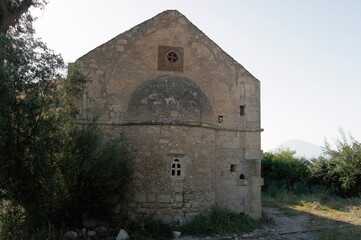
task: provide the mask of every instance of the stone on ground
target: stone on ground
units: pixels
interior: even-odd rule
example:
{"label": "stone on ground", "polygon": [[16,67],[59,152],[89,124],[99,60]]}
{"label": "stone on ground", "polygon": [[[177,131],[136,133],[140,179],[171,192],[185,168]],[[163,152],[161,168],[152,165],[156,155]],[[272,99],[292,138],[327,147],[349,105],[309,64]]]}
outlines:
{"label": "stone on ground", "polygon": [[121,229],[118,234],[116,238],[116,240],[125,240],[129,239],[129,236],[127,232],[123,229]]}

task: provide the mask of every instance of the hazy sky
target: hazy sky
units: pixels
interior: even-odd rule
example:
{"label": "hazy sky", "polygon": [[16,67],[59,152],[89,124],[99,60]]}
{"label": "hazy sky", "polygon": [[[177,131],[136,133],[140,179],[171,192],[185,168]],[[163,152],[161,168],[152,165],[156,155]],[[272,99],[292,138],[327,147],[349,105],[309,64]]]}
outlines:
{"label": "hazy sky", "polygon": [[338,130],[341,126],[346,132],[351,132],[356,139],[361,140],[361,0],[304,0],[300,1],[280,0],[203,0],[159,1],[146,0],[142,1],[130,0],[50,0],[44,11],[34,12],[39,18],[35,25],[38,34],[49,47],[60,53],[67,62],[72,62],[84,54],[121,33],[167,9],[177,9],[237,61],[261,81],[262,123],[262,149],[267,151],[290,139],[296,138],[316,144],[322,145],[325,137],[331,140],[338,136]]}

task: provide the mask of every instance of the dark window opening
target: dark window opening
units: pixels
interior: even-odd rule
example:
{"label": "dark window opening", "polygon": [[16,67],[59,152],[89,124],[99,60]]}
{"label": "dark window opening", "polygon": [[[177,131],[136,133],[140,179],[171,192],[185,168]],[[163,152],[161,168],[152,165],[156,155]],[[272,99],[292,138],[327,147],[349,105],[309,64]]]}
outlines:
{"label": "dark window opening", "polygon": [[230,170],[231,174],[232,173],[236,171],[236,165],[232,164],[231,163]]}
{"label": "dark window opening", "polygon": [[244,180],[245,178],[245,177],[242,173],[239,178],[239,179]]}
{"label": "dark window opening", "polygon": [[240,115],[243,116],[245,115],[245,106],[241,105],[240,108]]}
{"label": "dark window opening", "polygon": [[171,63],[174,63],[178,61],[178,57],[179,58],[177,53],[173,51],[169,51],[167,54],[167,56],[166,56],[168,61]]}
{"label": "dark window opening", "polygon": [[220,115],[218,117],[218,123],[222,123],[223,121],[223,117],[224,116]]}
{"label": "dark window opening", "polygon": [[171,166],[171,176],[174,177],[180,177],[181,175],[181,164],[178,162],[180,162],[179,159],[175,159],[172,161],[176,163],[172,163]]}

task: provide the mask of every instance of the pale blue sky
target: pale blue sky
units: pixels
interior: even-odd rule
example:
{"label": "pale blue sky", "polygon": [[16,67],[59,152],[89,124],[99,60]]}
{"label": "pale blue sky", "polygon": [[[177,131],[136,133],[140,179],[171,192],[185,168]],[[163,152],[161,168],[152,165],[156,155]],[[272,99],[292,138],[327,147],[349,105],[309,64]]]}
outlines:
{"label": "pale blue sky", "polygon": [[361,0],[304,0],[300,1],[280,0],[207,0],[156,1],[89,0],[50,0],[50,4],[41,12],[35,11],[39,19],[35,25],[38,34],[52,49],[61,54],[67,62],[71,62],[96,47],[121,33],[167,9],[177,9],[236,60],[261,81],[262,126],[265,130],[262,134],[262,148],[267,151],[287,140],[296,138],[316,144],[322,145],[325,137],[331,140],[338,135],[338,128],[343,127],[346,132],[351,132],[356,139],[361,141],[361,71]]}

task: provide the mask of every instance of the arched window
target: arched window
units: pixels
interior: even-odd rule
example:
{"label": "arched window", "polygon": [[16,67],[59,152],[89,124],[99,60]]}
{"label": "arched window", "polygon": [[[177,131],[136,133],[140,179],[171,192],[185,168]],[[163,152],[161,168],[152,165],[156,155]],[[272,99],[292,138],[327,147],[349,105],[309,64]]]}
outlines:
{"label": "arched window", "polygon": [[181,165],[179,159],[174,159],[172,164],[171,167],[171,176],[174,177],[180,177],[181,175]]}

